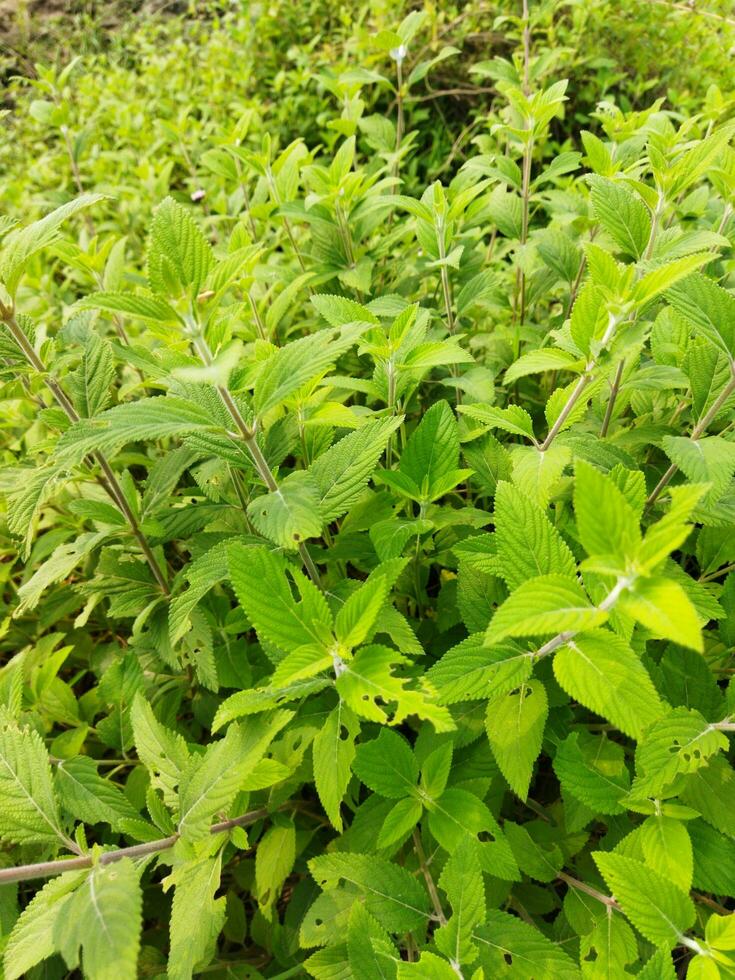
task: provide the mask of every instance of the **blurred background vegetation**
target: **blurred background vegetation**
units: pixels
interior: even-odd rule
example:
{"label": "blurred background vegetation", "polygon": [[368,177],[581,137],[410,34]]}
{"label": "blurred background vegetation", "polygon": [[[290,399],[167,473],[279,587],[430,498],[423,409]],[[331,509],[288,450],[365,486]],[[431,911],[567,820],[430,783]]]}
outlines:
{"label": "blurred background vegetation", "polygon": [[[410,9],[425,9],[428,17],[409,54],[409,64],[437,55],[448,44],[460,49],[412,86],[405,101],[406,132],[416,132],[415,149],[404,178],[421,184],[462,163],[475,138],[492,122],[495,98],[492,58],[509,55],[516,45],[522,0],[425,0],[424,4],[402,0],[272,0],[268,2],[179,2],[159,0],[0,0],[0,72],[3,78],[6,134],[0,153],[0,186],[6,209],[14,213],[58,203],[83,186],[114,186],[130,231],[136,231],[136,214],[171,191],[190,194],[206,184],[205,150],[229,140],[259,138],[266,130],[281,147],[300,136],[310,145],[335,143],[345,129],[333,120],[341,101],[345,118],[395,112],[395,94],[385,83],[369,84],[365,70],[389,74],[395,66],[374,40],[375,31],[390,30]],[[535,46],[544,45],[554,63],[545,67],[551,76],[570,79],[565,116],[555,124],[556,150],[574,129],[595,128],[594,110],[602,100],[614,103],[624,110],[643,108],[659,97],[675,116],[696,113],[713,100],[729,100],[735,89],[735,18],[731,0],[532,0]]]}

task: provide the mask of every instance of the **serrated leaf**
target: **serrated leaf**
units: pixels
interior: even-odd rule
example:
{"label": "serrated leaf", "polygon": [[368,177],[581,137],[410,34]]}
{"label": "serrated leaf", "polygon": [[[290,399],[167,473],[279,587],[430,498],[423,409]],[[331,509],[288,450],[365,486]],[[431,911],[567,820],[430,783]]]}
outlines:
{"label": "serrated leaf", "polygon": [[352,712],[340,702],[331,712],[312,743],[313,769],[316,789],[323,807],[335,829],[342,831],[342,820],[340,806],[351,777],[351,769],[355,754],[355,741],[360,729],[359,723]]}
{"label": "serrated leaf", "polygon": [[398,799],[415,793],[419,770],[418,764],[410,747],[400,735],[384,728],[377,739],[361,744],[357,750],[353,766],[353,770],[361,781],[376,793],[389,798]]}
{"label": "serrated leaf", "polygon": [[474,930],[473,937],[480,951],[480,961],[488,977],[497,978],[507,977],[516,980],[580,980],[581,975],[578,966],[562,948],[538,930],[510,914],[496,909],[488,911],[486,923]]}
{"label": "serrated leaf", "polygon": [[0,719],[0,838],[14,843],[44,845],[57,844],[64,839],[60,816],[52,782],[48,753],[42,740],[36,731],[19,727],[6,716]]}
{"label": "serrated leaf", "polygon": [[57,917],[54,928],[54,944],[61,953],[69,969],[77,968],[81,959],[84,976],[92,980],[135,980],[138,975],[137,965],[142,923],[142,896],[138,874],[130,857],[114,863],[95,867],[75,891],[65,906],[64,915]]}
{"label": "serrated leaf", "polygon": [[555,574],[534,577],[520,585],[498,609],[490,623],[486,635],[486,642],[491,645],[509,637],[535,637],[570,630],[590,629],[603,623],[607,617],[607,613],[592,605],[584,591],[573,578]]}
{"label": "serrated leaf", "polygon": [[688,895],[662,875],[638,861],[616,854],[597,851],[592,854],[603,877],[628,918],[644,937],[656,945],[665,945],[670,948],[677,944],[681,936],[694,924],[696,916],[693,904]]}
{"label": "serrated leaf", "polygon": [[221,854],[213,858],[207,857],[188,862],[174,869],[164,883],[164,889],[175,886],[169,927],[170,939],[170,949],[167,973],[169,980],[190,980],[198,964],[208,962],[225,921],[226,897],[214,898],[220,884],[221,870]]}
{"label": "serrated leaf", "polygon": [[211,248],[190,212],[168,196],[156,209],[151,226],[148,250],[148,272],[151,285],[155,292],[176,297],[185,294],[194,299],[200,291],[202,286],[214,264],[214,259]]}
{"label": "serrated leaf", "polygon": [[485,725],[490,745],[499,768],[513,790],[522,800],[527,797],[534,764],[540,752],[545,724],[548,714],[548,701],[545,689],[541,682],[535,680],[521,685],[517,689],[490,700],[488,704]]}
{"label": "serrated leaf", "polygon": [[649,212],[642,200],[620,183],[595,175],[587,178],[591,186],[591,199],[594,213],[604,228],[626,254],[637,259],[643,255],[651,233],[651,220]]}
{"label": "serrated leaf", "polygon": [[319,855],[309,861],[309,868],[314,878],[323,890],[330,890],[344,882],[354,887],[365,896],[365,909],[391,932],[405,932],[423,926],[428,921],[428,897],[421,885],[408,871],[374,854],[344,853]]}
{"label": "serrated leaf", "polygon": [[[309,642],[320,643],[331,634],[332,617],[323,596],[301,572],[288,565],[284,557],[261,546],[247,546],[237,543],[228,547],[228,564],[230,578],[239,601],[260,637],[272,643],[285,652],[290,652]],[[289,576],[298,589],[300,601],[296,602],[289,580]]]}
{"label": "serrated leaf", "polygon": [[646,669],[628,644],[619,636],[609,630],[591,630],[575,637],[557,651],[554,657],[554,675],[563,689],[582,704],[611,722],[617,728],[634,738],[639,739],[644,730],[663,715],[664,707]]}
{"label": "serrated leaf", "polygon": [[543,510],[514,486],[501,481],[496,490],[494,516],[498,571],[512,590],[528,579],[541,575],[556,573],[572,577],[576,569],[575,562],[570,550]]}
{"label": "serrated leaf", "polygon": [[325,524],[343,516],[360,497],[372,475],[392,433],[398,428],[403,420],[401,416],[396,418],[370,419],[358,430],[345,436],[317,458],[308,470],[318,486],[320,515]]}
{"label": "serrated leaf", "polygon": [[296,471],[281,480],[277,489],[252,501],[248,507],[248,515],[258,531],[282,548],[293,549],[307,539],[321,535],[322,525],[318,485],[312,475],[305,471]]}

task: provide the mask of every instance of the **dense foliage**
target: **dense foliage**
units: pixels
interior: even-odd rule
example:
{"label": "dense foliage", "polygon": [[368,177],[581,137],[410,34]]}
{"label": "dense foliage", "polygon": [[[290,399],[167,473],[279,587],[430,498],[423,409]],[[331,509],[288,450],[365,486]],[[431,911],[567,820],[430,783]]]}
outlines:
{"label": "dense foliage", "polygon": [[[728,733],[735,732],[735,264],[735,124],[726,63],[715,86],[685,65],[686,95],[673,107],[665,59],[656,82],[618,78],[582,35],[609,4],[498,5],[491,27],[503,44],[469,64],[455,44],[476,52],[483,5],[390,15],[292,6],[280,39],[273,16],[189,22],[154,20],[126,48],[14,83],[13,140],[4,146],[6,215],[0,219],[0,375],[2,379],[0,763],[0,913],[5,979],[76,976],[107,980],[141,976],[430,980],[735,978],[735,786]],[[730,28],[722,17],[662,20],[654,3],[640,17],[671,42],[687,23],[706,60]],[[623,32],[614,56],[639,50],[611,14],[606,29]],[[454,78],[478,95],[433,97]],[[319,22],[321,38],[290,37]]]}

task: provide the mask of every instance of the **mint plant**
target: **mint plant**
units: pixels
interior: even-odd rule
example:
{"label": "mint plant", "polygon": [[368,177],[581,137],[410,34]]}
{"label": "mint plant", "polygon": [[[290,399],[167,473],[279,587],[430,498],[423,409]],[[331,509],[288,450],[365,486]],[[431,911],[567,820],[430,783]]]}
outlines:
{"label": "mint plant", "polygon": [[[164,977],[465,978],[722,978],[735,977],[732,692],[735,603],[735,311],[731,251],[735,156],[726,101],[682,119],[659,104],[631,112],[603,102],[581,132],[564,119],[569,89],[535,32],[547,15],[524,6],[511,25],[518,51],[477,68],[499,95],[472,152],[417,188],[419,134],[408,122],[411,89],[455,51],[448,45],[426,58],[418,41],[424,20],[413,14],[366,41],[367,66],[322,80],[339,104],[320,143],[262,134],[268,120],[242,116],[203,150],[208,208],[192,202],[187,179],[129,227],[111,220],[113,190],[80,173],[74,195],[36,221],[2,218],[0,248],[0,368],[3,380],[3,663],[0,669],[0,916],[4,976]],[[390,114],[365,113],[368,87],[393,92]],[[44,76],[57,101],[40,110],[59,122],[66,74]]]}

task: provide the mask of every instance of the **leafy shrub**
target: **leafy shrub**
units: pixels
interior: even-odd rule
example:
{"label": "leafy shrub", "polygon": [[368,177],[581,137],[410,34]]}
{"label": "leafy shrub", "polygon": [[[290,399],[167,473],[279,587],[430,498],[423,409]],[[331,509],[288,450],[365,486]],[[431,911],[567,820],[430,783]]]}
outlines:
{"label": "leafy shrub", "polygon": [[[37,221],[2,220],[0,354],[4,385],[4,652],[0,681],[0,904],[6,980],[79,970],[92,980],[144,976],[427,978],[672,978],[733,977],[731,902],[735,891],[735,782],[728,759],[735,715],[732,685],[735,608],[735,305],[731,243],[735,164],[726,96],[684,119],[657,104],[640,112],[600,106],[593,131],[568,131],[566,83],[552,77],[553,53],[523,19],[517,53],[484,66],[502,100],[465,161],[416,192],[418,142],[400,89],[392,117],[370,112],[360,93],[369,69],[335,83],[342,99],[320,142],[279,145],[255,116],[256,140],[240,114],[229,135],[201,152],[210,176],[203,215],[180,186],[148,215],[129,188],[113,199],[112,163],[74,177],[81,192]],[[398,82],[423,24],[418,14],[371,41]],[[63,138],[70,135],[63,102],[48,98],[33,113]],[[154,160],[137,175],[148,196],[169,180],[171,160]],[[72,73],[46,76],[50,94],[62,92]]]}

